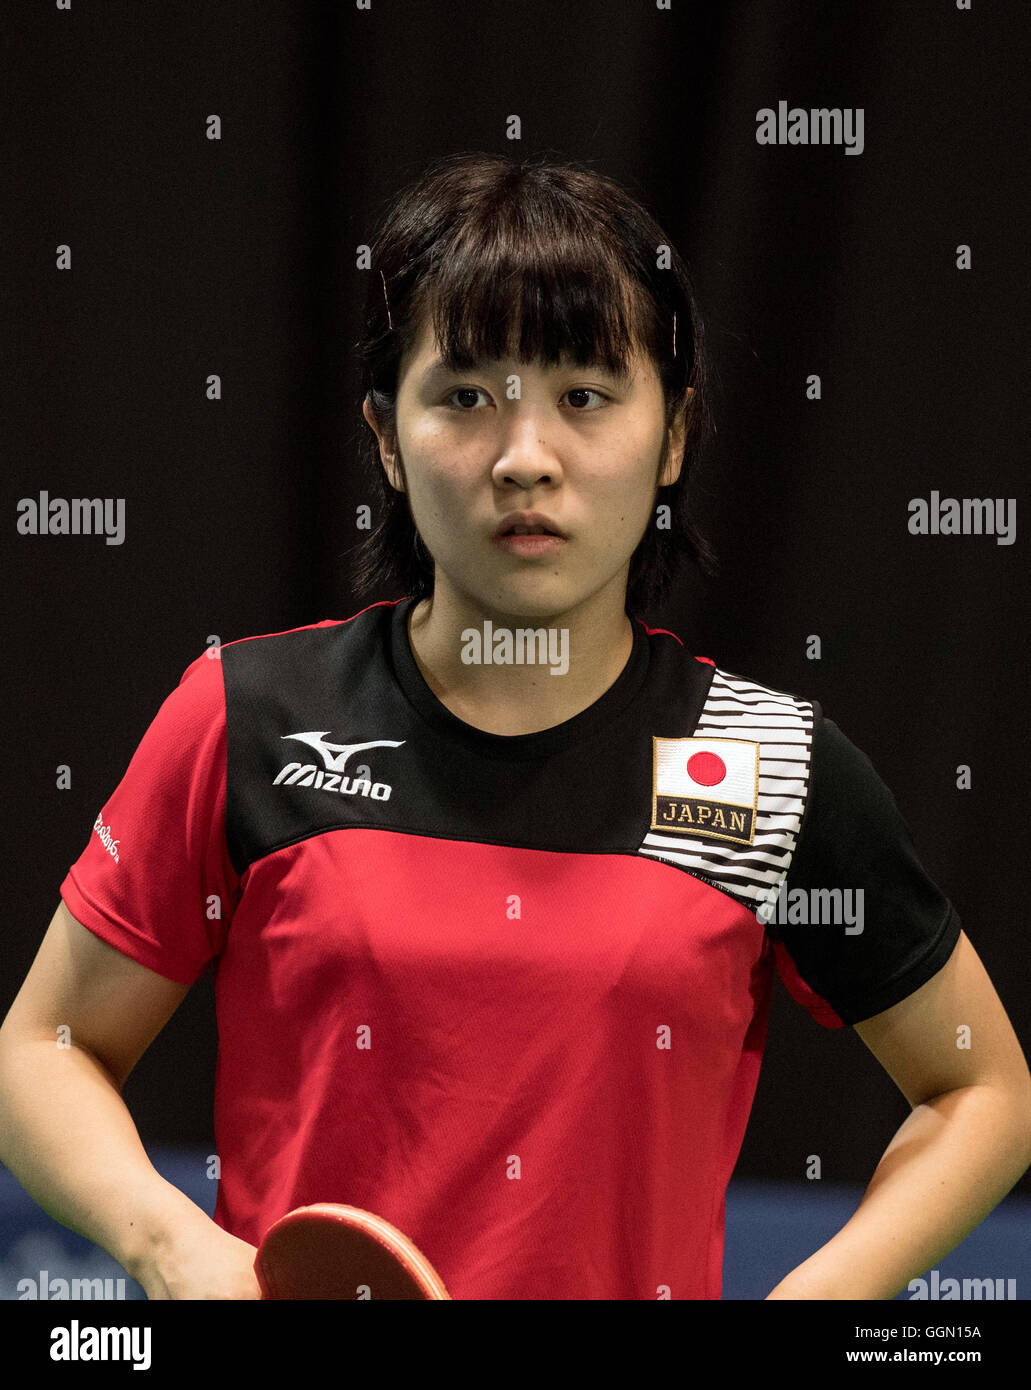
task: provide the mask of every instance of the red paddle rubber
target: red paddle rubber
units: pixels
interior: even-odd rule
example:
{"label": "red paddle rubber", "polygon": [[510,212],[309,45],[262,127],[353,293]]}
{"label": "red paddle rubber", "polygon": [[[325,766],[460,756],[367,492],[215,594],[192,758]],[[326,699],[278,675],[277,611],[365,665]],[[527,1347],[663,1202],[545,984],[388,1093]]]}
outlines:
{"label": "red paddle rubber", "polygon": [[373,1300],[451,1299],[440,1277],[420,1250],[392,1224],[367,1211],[330,1202],[296,1208],[269,1226],[258,1249],[254,1268],[264,1300]]}

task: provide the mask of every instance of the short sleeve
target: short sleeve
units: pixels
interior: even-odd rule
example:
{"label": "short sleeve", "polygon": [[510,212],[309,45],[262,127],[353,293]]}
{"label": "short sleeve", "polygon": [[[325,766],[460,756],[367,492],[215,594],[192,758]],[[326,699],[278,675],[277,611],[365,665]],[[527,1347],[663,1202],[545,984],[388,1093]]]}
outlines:
{"label": "short sleeve", "polygon": [[226,729],[224,687],[220,661],[204,653],[186,668],[178,685],[164,701],[131,758],[122,779],[95,819],[86,847],[66,875],[59,891],[71,914],[88,929],[131,958],[177,983],[192,984],[222,948],[226,929],[239,892],[239,882],[227,851],[225,835]]}
{"label": "short sleeve", "polygon": [[822,1025],[830,1028],[857,1024],[907,998],[945,965],[958,940],[962,925],[954,907],[920,864],[908,827],[892,794],[867,757],[814,702],[814,725],[807,800],[792,860],[768,927],[780,976],[794,998]]}

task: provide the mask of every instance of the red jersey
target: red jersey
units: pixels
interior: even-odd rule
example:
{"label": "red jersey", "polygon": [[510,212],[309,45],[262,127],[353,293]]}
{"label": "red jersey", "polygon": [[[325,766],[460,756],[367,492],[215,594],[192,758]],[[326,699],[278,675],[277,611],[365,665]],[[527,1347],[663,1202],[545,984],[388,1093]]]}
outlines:
{"label": "red jersey", "polygon": [[688,654],[678,636],[633,620],[633,650],[620,676],[593,705],[557,726],[521,736],[492,735],[458,719],[430,691],[406,636],[412,596],[341,619],[234,641],[194,659],[153,720],[60,889],[69,910],[86,928],[146,967],[184,984],[213,969],[219,1038],[214,1121],[221,1171],[214,1221],[254,1245],[272,1221],[297,1205],[335,1201],[370,1210],[398,1226],[426,1254],[455,1299],[719,1299],[726,1190],[740,1149],[760,1069],[775,974],[822,1026],[852,1025],[901,1001],[945,965],[961,930],[955,910],[921,867],[893,797],[867,759],[813,701],[767,687]]}

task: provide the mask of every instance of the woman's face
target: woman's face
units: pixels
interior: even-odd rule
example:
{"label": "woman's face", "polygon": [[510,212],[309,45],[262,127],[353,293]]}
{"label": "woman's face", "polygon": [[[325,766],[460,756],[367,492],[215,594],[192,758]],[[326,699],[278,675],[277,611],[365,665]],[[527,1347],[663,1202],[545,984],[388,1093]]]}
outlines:
{"label": "woman's face", "polygon": [[[520,365],[513,360],[480,364],[471,372],[449,372],[440,364],[428,319],[413,350],[401,360],[397,407],[397,439],[415,523],[436,564],[438,589],[442,576],[474,605],[496,611],[541,616],[575,607],[611,583],[622,612],[630,558],[653,517],[657,467],[664,435],[664,397],[651,359],[639,354],[631,361],[629,380],[620,380],[601,367]],[[539,554],[519,553],[497,544],[495,534],[510,513],[521,510],[540,511],[563,532],[566,538]],[[665,486],[678,478],[683,452],[683,424],[671,433],[670,458],[660,482]],[[391,485],[403,491],[403,481],[387,442],[380,435],[381,453]],[[363,413],[379,435],[367,401]]]}

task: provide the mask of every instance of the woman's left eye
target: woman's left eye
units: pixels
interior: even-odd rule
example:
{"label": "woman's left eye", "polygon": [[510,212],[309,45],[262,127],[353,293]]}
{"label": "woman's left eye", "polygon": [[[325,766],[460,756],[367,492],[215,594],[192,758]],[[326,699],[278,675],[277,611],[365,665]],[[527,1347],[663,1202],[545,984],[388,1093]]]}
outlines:
{"label": "woman's left eye", "polygon": [[566,394],[572,396],[578,396],[593,395],[598,397],[600,401],[605,402],[608,398],[593,388],[575,388]]}

